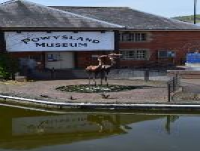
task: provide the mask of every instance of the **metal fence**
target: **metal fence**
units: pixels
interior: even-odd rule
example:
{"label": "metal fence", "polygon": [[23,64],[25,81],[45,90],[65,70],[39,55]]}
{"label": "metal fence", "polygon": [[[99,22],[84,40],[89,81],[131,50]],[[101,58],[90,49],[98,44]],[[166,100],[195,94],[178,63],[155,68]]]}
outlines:
{"label": "metal fence", "polygon": [[155,81],[168,81],[170,79],[167,75],[167,72],[165,71],[152,70],[146,69],[114,69],[113,71],[112,69],[109,75],[109,79],[119,79],[136,80],[141,80],[150,81],[148,80]]}
{"label": "metal fence", "polygon": [[167,83],[168,95],[168,102],[172,101],[171,100],[171,93],[173,93],[177,91],[180,87],[180,77],[177,75],[176,75],[170,79]]}

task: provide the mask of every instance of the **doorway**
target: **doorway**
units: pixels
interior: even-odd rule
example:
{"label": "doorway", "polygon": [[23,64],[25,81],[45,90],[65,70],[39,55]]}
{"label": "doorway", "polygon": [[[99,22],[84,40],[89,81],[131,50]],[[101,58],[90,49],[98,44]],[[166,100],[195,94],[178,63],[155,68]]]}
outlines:
{"label": "doorway", "polygon": [[45,67],[49,69],[53,69],[51,68],[58,69],[69,69],[74,68],[74,53],[72,52],[48,52],[46,53],[45,54]]}

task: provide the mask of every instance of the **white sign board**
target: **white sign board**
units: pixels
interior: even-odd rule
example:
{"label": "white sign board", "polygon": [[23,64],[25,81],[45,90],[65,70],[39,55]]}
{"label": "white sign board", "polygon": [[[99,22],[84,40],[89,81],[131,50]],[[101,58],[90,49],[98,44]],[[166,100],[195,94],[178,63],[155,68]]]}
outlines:
{"label": "white sign board", "polygon": [[114,50],[114,32],[76,32],[78,33],[70,32],[49,32],[51,33],[43,32],[23,32],[19,33],[15,32],[5,32],[6,48],[8,52],[17,52],[46,51],[99,51],[97,50],[103,51],[107,51]]}

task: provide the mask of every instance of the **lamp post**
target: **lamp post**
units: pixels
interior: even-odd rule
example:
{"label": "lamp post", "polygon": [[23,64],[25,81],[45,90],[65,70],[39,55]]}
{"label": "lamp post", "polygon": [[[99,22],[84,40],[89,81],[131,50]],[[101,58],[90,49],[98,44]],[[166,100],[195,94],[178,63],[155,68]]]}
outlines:
{"label": "lamp post", "polygon": [[196,12],[197,0],[194,0],[194,24],[196,24]]}

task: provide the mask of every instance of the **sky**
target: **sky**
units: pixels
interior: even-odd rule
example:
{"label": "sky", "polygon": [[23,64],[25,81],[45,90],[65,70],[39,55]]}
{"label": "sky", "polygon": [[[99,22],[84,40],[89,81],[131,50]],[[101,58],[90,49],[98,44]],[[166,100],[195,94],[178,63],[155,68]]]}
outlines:
{"label": "sky", "polygon": [[[194,11],[194,0],[27,0],[33,2],[42,4],[48,6],[122,6],[129,7],[145,12],[161,16],[167,17],[171,17],[187,15],[193,15]],[[197,0],[197,13],[199,13],[200,15],[200,0],[199,1]],[[8,0],[0,0],[0,2],[4,2]]]}

